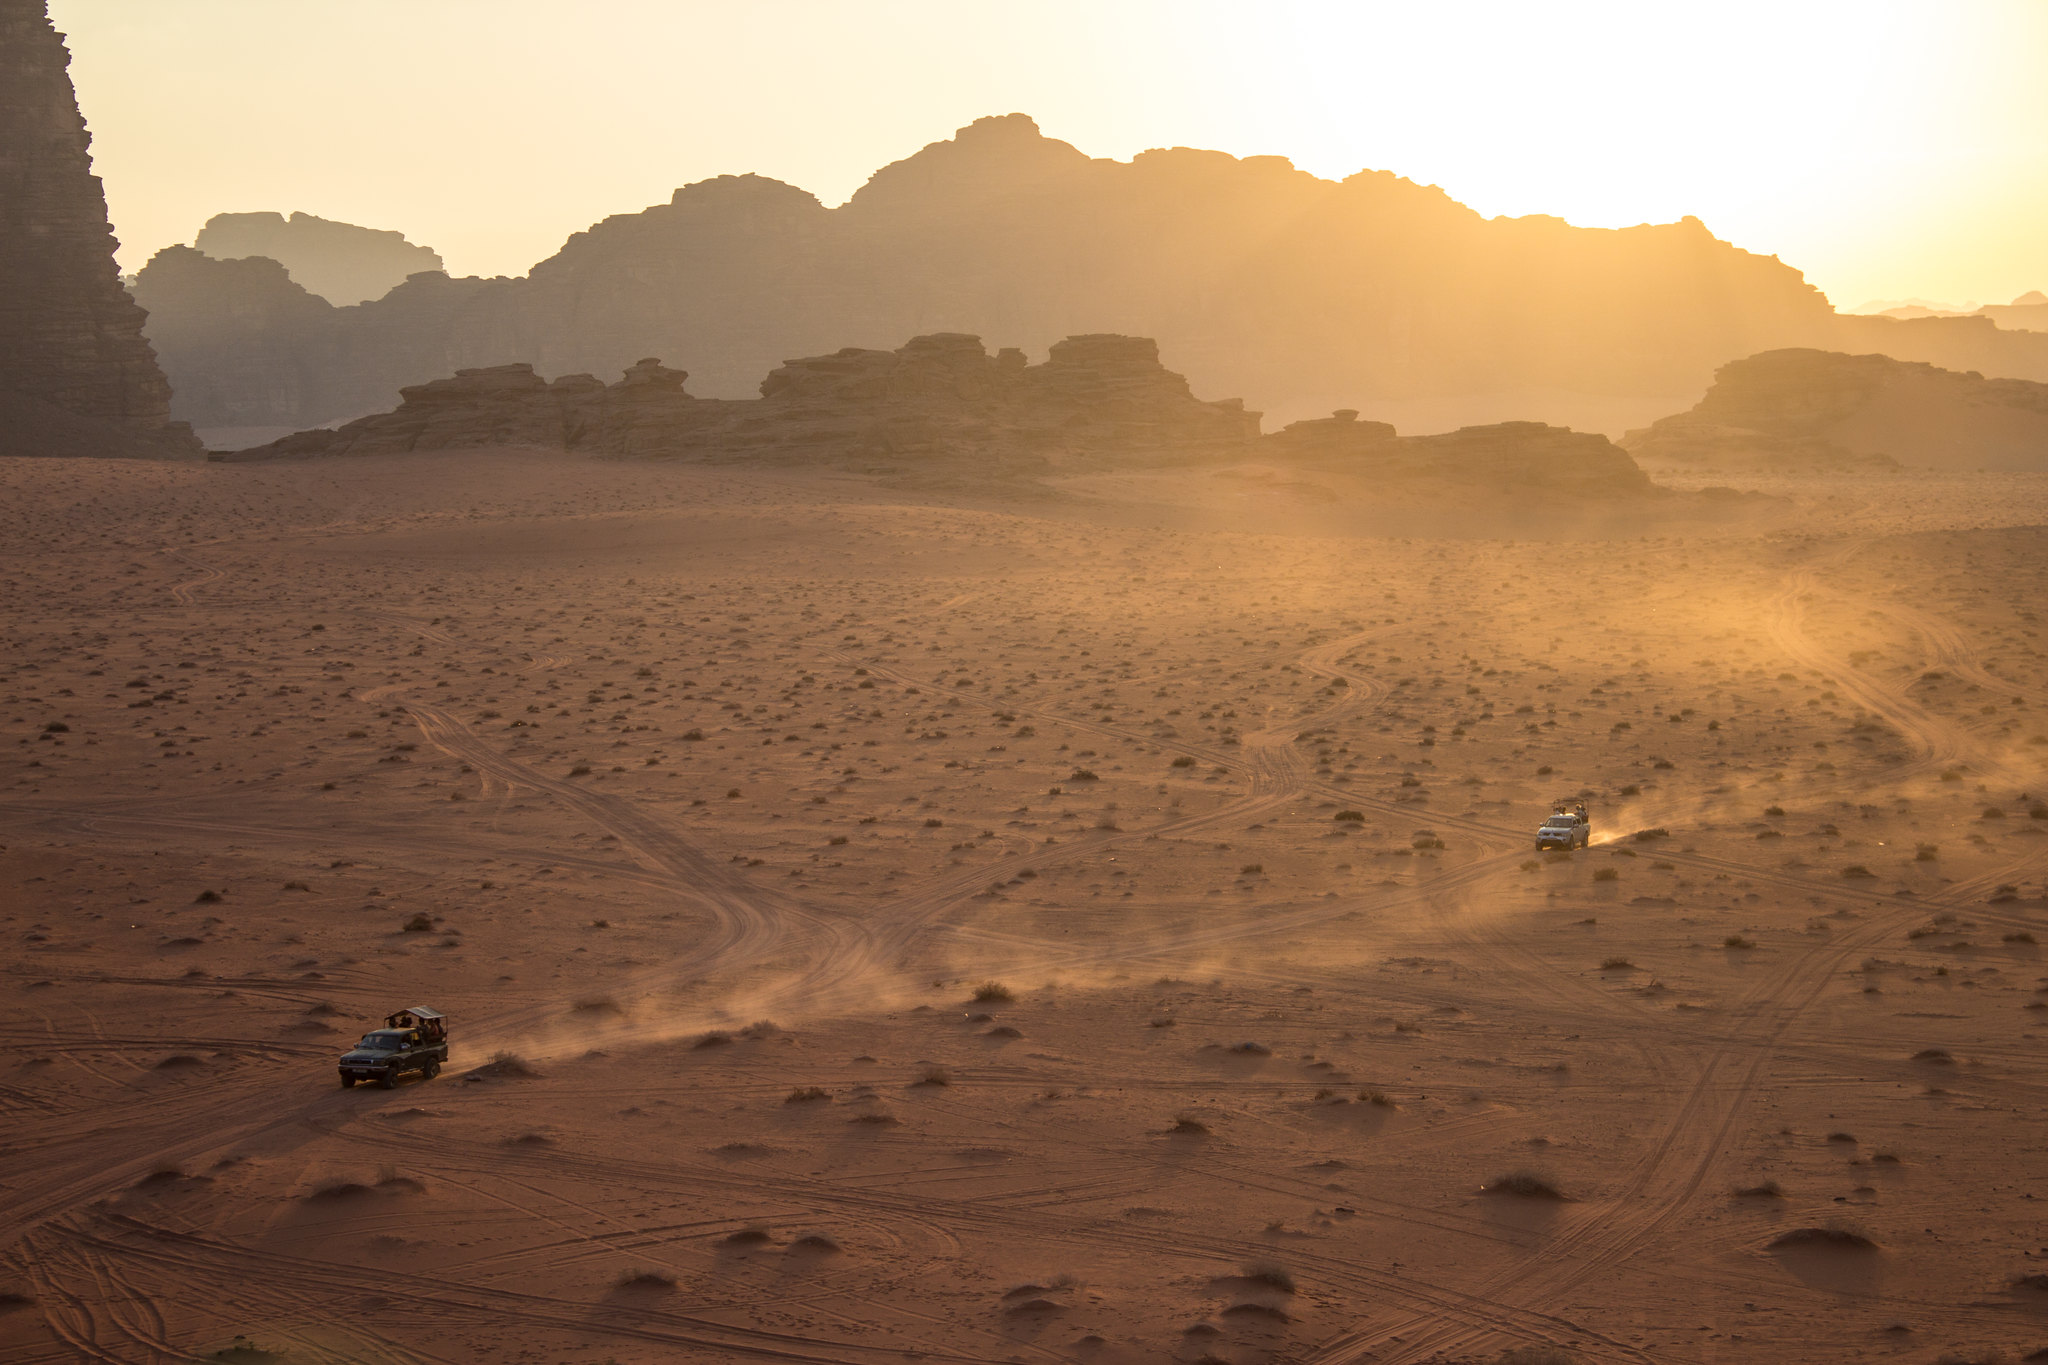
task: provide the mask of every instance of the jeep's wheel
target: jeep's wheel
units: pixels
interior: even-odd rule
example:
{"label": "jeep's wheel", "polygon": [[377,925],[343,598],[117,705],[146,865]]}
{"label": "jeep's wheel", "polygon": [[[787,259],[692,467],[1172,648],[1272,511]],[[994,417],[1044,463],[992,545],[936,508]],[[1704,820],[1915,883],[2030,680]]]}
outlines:
{"label": "jeep's wheel", "polygon": [[424,1079],[431,1080],[436,1078],[440,1072],[441,1066],[438,1060],[427,1064],[423,1071]]}
{"label": "jeep's wheel", "polygon": [[353,1075],[343,1074],[340,1077],[340,1084],[342,1088],[351,1088],[356,1084],[356,1079]]}
{"label": "jeep's wheel", "polygon": [[380,1078],[380,1085],[386,1089],[395,1088],[398,1083],[400,1073],[396,1065],[385,1069]]}

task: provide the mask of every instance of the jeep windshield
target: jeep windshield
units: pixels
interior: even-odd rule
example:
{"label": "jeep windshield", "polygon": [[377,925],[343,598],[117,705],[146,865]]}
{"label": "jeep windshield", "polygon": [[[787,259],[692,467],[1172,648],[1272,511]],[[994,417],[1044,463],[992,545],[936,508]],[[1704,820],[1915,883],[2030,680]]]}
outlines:
{"label": "jeep windshield", "polygon": [[364,1037],[357,1046],[362,1049],[375,1051],[398,1050],[401,1046],[401,1040],[395,1036],[373,1033]]}
{"label": "jeep windshield", "polygon": [[1552,816],[1544,822],[1544,828],[1572,828],[1576,822],[1575,817],[1567,816]]}

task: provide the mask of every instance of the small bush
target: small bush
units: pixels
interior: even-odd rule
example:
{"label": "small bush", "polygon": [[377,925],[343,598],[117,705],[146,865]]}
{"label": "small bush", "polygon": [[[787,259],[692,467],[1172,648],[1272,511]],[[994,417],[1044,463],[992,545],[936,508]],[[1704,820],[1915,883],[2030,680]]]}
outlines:
{"label": "small bush", "polygon": [[201,891],[195,898],[194,904],[217,904],[223,900],[222,893],[209,889]]}
{"label": "small bush", "polygon": [[1520,1170],[1500,1176],[1483,1187],[1486,1192],[1510,1195],[1518,1197],[1560,1200],[1565,1198],[1551,1179],[1539,1173],[1527,1170]]}
{"label": "small bush", "polygon": [[1636,831],[1631,837],[1634,842],[1641,843],[1670,837],[1668,830],[1662,827],[1655,827]]}
{"label": "small bush", "polygon": [[784,1104],[802,1104],[830,1100],[830,1092],[814,1086],[793,1089],[784,1099]]}
{"label": "small bush", "polygon": [[1605,882],[1618,880],[1618,870],[1612,867],[1597,869],[1592,875],[1592,880],[1599,882]]}
{"label": "small bush", "polygon": [[615,1282],[616,1287],[623,1290],[658,1291],[672,1291],[676,1285],[676,1277],[667,1271],[642,1269],[623,1272]]}
{"label": "small bush", "polygon": [[1744,950],[1756,948],[1755,942],[1738,934],[1725,937],[1723,943],[1724,948],[1736,950]]}
{"label": "small bush", "polygon": [[1190,768],[1196,765],[1196,759],[1188,755],[1181,755],[1175,757],[1171,762],[1170,766],[1174,768]]}
{"label": "small bush", "polygon": [[1782,1188],[1775,1180],[1766,1180],[1757,1185],[1735,1189],[1734,1196],[1740,1198],[1758,1198],[1781,1199],[1785,1197]]}
{"label": "small bush", "polygon": [[402,931],[409,933],[421,933],[432,932],[433,926],[431,918],[423,912],[413,914],[402,924]]}
{"label": "small bush", "polygon": [[973,993],[973,1000],[982,1003],[1009,1003],[1015,999],[1011,990],[1000,982],[986,981],[977,986]]}
{"label": "small bush", "polygon": [[573,767],[569,772],[569,777],[578,777],[588,775],[592,772],[590,765],[580,764]]}
{"label": "small bush", "polygon": [[1634,970],[1635,964],[1625,957],[1615,956],[1604,959],[1600,964],[1600,971],[1611,971]]}
{"label": "small bush", "polygon": [[1291,1273],[1278,1263],[1270,1260],[1261,1259],[1245,1263],[1241,1268],[1241,1278],[1249,1283],[1289,1295],[1296,1293],[1296,1285]]}
{"label": "small bush", "polygon": [[1810,1226],[1791,1230],[1773,1239],[1768,1245],[1772,1248],[1813,1248],[1849,1251],[1873,1251],[1878,1245],[1862,1232],[1846,1226],[1814,1227]]}
{"label": "small bush", "polygon": [[1337,822],[1363,823],[1365,819],[1363,812],[1355,810],[1343,810],[1336,813],[1332,818]]}
{"label": "small bush", "polygon": [[1169,1132],[1179,1135],[1200,1136],[1208,1135],[1211,1131],[1206,1124],[1191,1116],[1184,1115],[1177,1117]]}
{"label": "small bush", "polygon": [[1263,865],[1259,863],[1241,865],[1240,874],[1245,876],[1260,875],[1264,872]]}

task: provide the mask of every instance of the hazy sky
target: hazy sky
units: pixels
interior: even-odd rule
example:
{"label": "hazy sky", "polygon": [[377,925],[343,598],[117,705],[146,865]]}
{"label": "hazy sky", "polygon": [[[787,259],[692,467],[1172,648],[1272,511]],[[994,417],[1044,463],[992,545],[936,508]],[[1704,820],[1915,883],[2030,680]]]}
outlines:
{"label": "hazy sky", "polygon": [[841,203],[874,170],[984,114],[1022,111],[1089,154],[1124,159],[1148,147],[1183,145],[1286,157],[1333,179],[1370,166],[1436,184],[1487,215],[1544,212],[1594,227],[1699,216],[1721,237],[1796,265],[1845,309],[1882,296],[1999,303],[2048,283],[2048,0],[1857,0],[1853,3],[1418,3],[1180,0],[726,0],[50,0],[54,21],[71,36],[75,76],[128,269],[222,211],[296,210],[402,232],[441,251],[454,273],[519,274],[592,220],[666,201],[676,186],[720,173],[758,171]]}

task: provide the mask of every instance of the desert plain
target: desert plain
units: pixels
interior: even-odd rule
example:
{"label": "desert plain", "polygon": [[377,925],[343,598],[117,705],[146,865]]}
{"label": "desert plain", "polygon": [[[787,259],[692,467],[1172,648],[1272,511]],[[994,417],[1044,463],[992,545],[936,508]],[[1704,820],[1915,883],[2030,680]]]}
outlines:
{"label": "desert plain", "polygon": [[[1990,1361],[2048,1348],[2047,973],[2048,707],[2039,616],[2048,569],[2048,478],[1987,473],[1751,482],[1770,496],[1623,507],[1407,505],[1331,475],[1260,464],[997,482],[493,451],[241,464],[0,461],[0,925],[10,946],[0,970],[0,1361],[1533,1362]],[[437,1080],[342,1090],[334,1058],[389,1011],[419,1003],[450,1015],[454,1059]],[[1560,797],[1589,803],[1593,846],[1538,854],[1532,832]]]}

